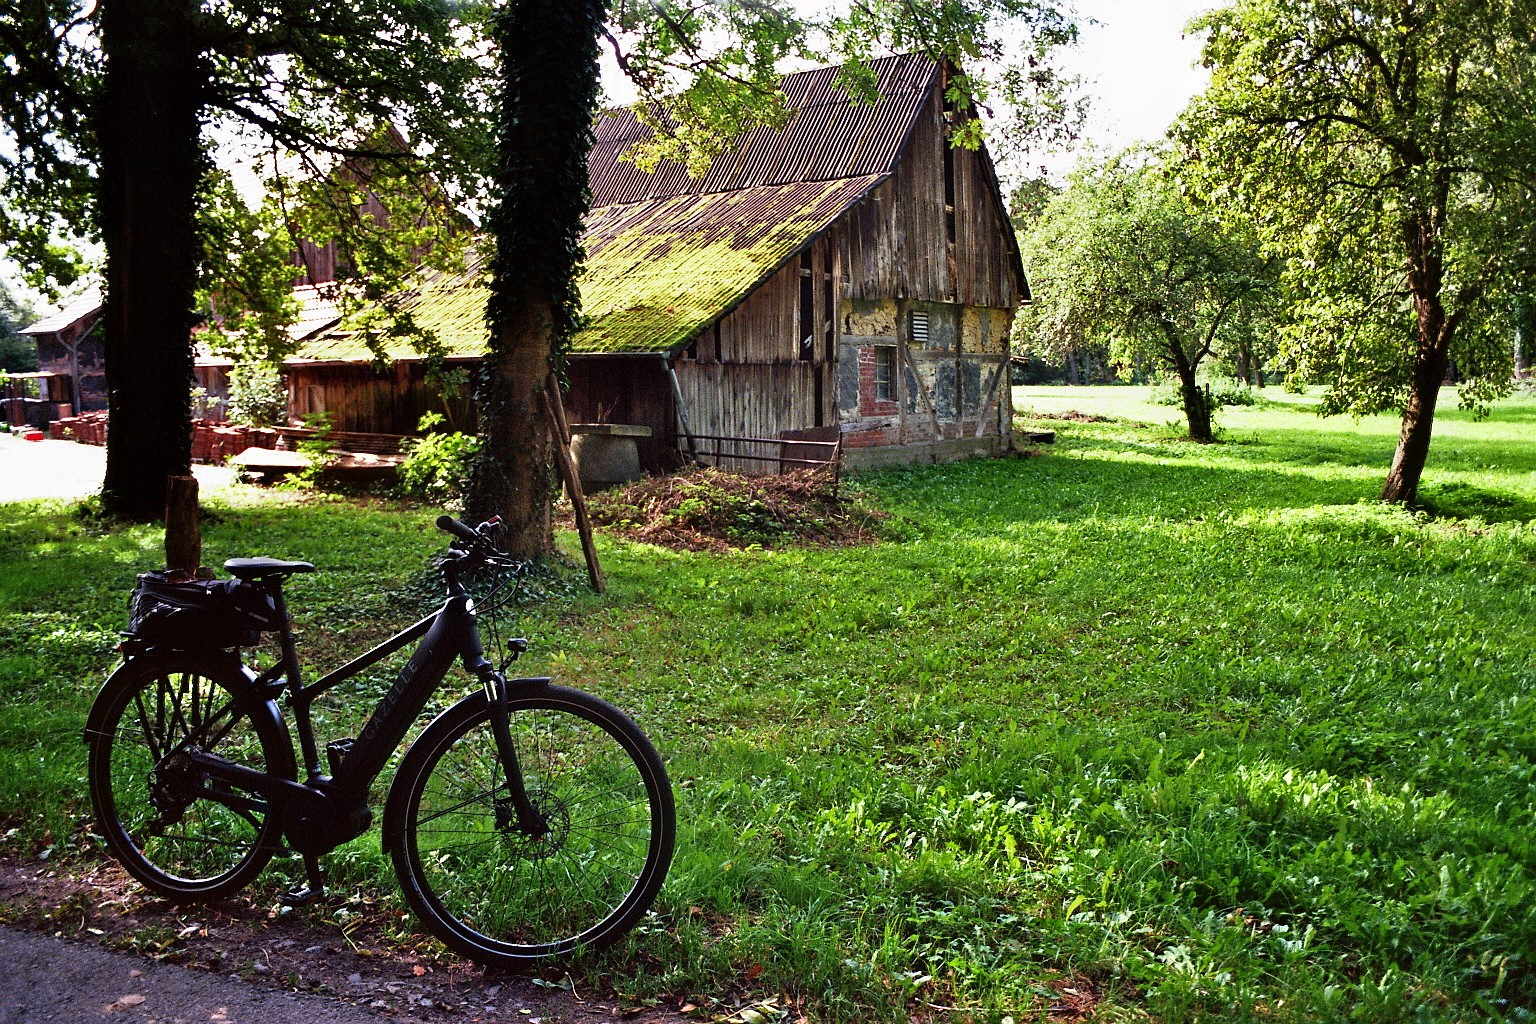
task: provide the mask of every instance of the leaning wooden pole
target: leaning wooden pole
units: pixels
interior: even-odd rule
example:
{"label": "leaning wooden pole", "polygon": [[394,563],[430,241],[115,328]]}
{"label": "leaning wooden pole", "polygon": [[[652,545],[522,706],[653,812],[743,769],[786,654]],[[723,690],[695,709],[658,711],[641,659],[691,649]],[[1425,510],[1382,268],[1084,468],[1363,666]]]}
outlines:
{"label": "leaning wooden pole", "polygon": [[557,462],[574,510],[576,523],[592,587],[596,593],[603,594],[607,588],[597,555],[591,525],[581,484],[570,454],[571,437],[565,416],[557,379],[551,373],[547,379],[543,397],[555,443]]}

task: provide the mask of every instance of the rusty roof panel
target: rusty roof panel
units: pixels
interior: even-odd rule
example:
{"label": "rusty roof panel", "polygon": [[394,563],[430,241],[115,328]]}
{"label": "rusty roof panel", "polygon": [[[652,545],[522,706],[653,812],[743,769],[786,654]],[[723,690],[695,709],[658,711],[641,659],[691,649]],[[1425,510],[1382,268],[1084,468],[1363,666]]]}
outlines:
{"label": "rusty roof panel", "polygon": [[649,135],[630,109],[611,112],[600,119],[594,129],[596,143],[589,169],[594,207],[649,201],[685,194],[704,194],[805,181],[822,181],[890,173],[938,70],[932,59],[903,54],[872,61],[880,82],[880,98],[872,104],[857,104],[836,81],[841,68],[827,67],[787,76],[782,83],[787,100],[797,113],[783,129],[760,127],[748,132],[718,158],[702,179],[691,179],[681,165],[665,160],[653,174],[645,174],[622,156],[631,145]]}

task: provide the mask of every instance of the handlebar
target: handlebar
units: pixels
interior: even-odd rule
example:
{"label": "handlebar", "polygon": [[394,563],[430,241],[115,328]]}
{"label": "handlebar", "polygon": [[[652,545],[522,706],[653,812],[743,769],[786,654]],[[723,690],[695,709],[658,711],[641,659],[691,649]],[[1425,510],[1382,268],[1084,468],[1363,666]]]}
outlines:
{"label": "handlebar", "polygon": [[442,515],[436,521],[437,527],[457,538],[450,548],[450,552],[442,567],[452,580],[462,573],[474,570],[494,558],[503,554],[496,546],[496,531],[501,522],[500,517],[493,517],[476,528],[447,515]]}
{"label": "handlebar", "polygon": [[[435,524],[439,529],[449,533],[466,542],[472,544],[477,543],[482,539],[478,531],[466,524],[446,514],[438,517]],[[496,521],[485,523],[486,528],[495,525]]]}

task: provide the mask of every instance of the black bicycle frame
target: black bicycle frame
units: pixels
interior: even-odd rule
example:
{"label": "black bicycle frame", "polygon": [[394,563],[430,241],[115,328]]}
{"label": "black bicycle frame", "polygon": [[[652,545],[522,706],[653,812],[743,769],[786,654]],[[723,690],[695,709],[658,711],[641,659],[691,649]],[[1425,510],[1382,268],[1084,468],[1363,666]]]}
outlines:
{"label": "black bicycle frame", "polygon": [[[331,672],[309,686],[294,686],[289,695],[308,778],[313,782],[324,775],[310,716],[310,706],[320,695],[420,638],[419,645],[368,719],[330,782],[347,795],[363,797],[457,658],[462,657],[464,667],[483,683],[496,671],[485,658],[467,596],[451,596],[442,608],[365,654]],[[296,644],[290,653],[288,636],[284,637],[284,661],[291,661],[294,671],[287,674],[290,679],[298,680]]]}
{"label": "black bicycle frame", "polygon": [[[296,639],[286,625],[281,633],[281,655],[277,663],[254,681],[253,688],[276,718],[275,696],[286,686],[304,763],[305,781],[286,780],[195,749],[186,756],[211,777],[264,797],[280,814],[290,846],[304,855],[311,874],[311,892],[321,888],[314,858],[365,832],[373,818],[367,806],[368,791],[458,657],[480,682],[493,709],[492,727],[518,825],[529,834],[541,835],[545,824],[527,799],[517,758],[508,733],[506,713],[507,681],[484,656],[469,595],[454,585],[442,608],[311,684],[302,686]],[[419,639],[420,644],[379,703],[331,777],[325,774],[311,719],[311,706],[319,696]],[[247,803],[234,795],[210,789],[203,795],[228,804]],[[281,622],[289,622],[280,586],[271,588]],[[516,680],[521,686],[549,683],[546,677]]]}

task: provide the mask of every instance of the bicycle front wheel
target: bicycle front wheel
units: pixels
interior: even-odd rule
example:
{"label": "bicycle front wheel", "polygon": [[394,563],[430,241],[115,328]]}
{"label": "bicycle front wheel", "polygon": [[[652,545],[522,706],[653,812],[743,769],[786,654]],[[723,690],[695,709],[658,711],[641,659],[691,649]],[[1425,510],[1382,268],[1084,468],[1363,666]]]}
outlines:
{"label": "bicycle front wheel", "polygon": [[431,932],[459,954],[486,965],[515,967],[584,949],[601,949],[621,937],[651,905],[670,865],[675,829],[672,793],[658,753],[630,719],[609,703],[568,687],[546,686],[508,699],[510,731],[526,794],[542,825],[537,835],[520,828],[492,729],[490,707],[483,694],[469,696],[446,711],[425,730],[403,759],[385,806],[384,839],[408,903]]}
{"label": "bicycle front wheel", "polygon": [[263,704],[242,696],[247,685],[236,663],[188,653],[141,657],[122,667],[105,686],[92,713],[88,767],[89,787],[97,824],[111,851],[130,874],[159,896],[178,901],[217,899],[235,892],[256,877],[278,847],[280,827],[264,798],[209,777],[186,756],[196,749],[257,770],[292,775],[290,748],[275,719],[250,712]]}

